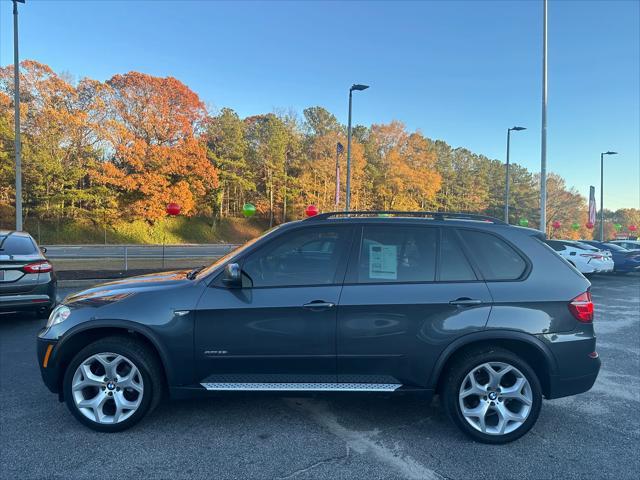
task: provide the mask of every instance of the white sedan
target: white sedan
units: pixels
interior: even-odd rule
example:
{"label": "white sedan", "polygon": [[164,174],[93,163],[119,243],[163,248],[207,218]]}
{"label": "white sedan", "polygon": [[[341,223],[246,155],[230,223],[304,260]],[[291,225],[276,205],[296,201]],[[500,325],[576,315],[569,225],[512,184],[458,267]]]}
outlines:
{"label": "white sedan", "polygon": [[612,272],[614,269],[614,263],[610,252],[597,249],[596,247],[576,241],[564,240],[548,240],[545,242],[579,271],[584,274]]}

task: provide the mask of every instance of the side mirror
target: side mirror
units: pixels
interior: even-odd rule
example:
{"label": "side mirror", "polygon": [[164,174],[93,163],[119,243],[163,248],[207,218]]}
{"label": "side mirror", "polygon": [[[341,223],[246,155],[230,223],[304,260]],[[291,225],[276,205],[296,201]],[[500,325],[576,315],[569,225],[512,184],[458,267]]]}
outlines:
{"label": "side mirror", "polygon": [[242,275],[241,270],[239,264],[235,263],[230,263],[225,266],[224,273],[222,279],[223,284],[229,288],[242,288]]}
{"label": "side mirror", "polygon": [[44,254],[46,254],[47,250],[47,248],[45,247],[40,247],[41,252]]}

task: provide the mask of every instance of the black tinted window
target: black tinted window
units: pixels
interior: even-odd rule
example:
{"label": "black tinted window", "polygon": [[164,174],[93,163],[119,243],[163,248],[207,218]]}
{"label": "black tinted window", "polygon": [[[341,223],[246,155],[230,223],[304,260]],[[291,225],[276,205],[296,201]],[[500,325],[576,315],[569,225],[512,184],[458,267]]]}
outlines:
{"label": "black tinted window", "polygon": [[437,235],[437,230],[432,228],[392,226],[366,226],[363,233],[358,266],[358,282],[364,283],[429,281],[435,281],[435,270]]}
{"label": "black tinted window", "polygon": [[287,233],[251,254],[243,264],[243,271],[252,281],[254,287],[292,286],[333,284],[337,282],[336,275],[341,261],[347,247],[348,227],[323,227],[311,228]]}
{"label": "black tinted window", "polygon": [[30,255],[35,254],[37,250],[35,245],[31,238],[22,236],[13,235],[5,236],[0,236],[0,255]]}
{"label": "black tinted window", "polygon": [[494,235],[482,232],[469,230],[460,230],[461,235],[479,267],[482,274],[486,280],[511,280],[519,278],[524,272],[526,268],[526,263],[522,257],[511,247],[505,242]]}
{"label": "black tinted window", "polygon": [[566,249],[565,245],[562,242],[549,240],[545,242],[554,250],[557,251],[562,251]]}
{"label": "black tinted window", "polygon": [[442,237],[439,276],[439,281],[468,281],[477,279],[475,274],[462,250],[454,231],[446,228],[442,232]]}

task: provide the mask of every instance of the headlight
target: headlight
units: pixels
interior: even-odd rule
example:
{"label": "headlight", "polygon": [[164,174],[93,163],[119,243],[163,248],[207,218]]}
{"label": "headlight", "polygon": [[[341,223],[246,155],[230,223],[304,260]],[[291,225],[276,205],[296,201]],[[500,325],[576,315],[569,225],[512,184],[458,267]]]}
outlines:
{"label": "headlight", "polygon": [[63,305],[57,305],[51,313],[46,325],[46,329],[60,323],[67,319],[71,313],[71,310],[67,306]]}

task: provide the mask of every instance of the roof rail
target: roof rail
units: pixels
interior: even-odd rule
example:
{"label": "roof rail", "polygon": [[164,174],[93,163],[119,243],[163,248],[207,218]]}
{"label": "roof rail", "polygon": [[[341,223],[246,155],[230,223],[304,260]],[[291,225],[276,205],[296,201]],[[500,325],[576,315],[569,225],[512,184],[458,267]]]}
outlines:
{"label": "roof rail", "polygon": [[390,216],[428,218],[436,220],[465,220],[478,221],[499,224],[506,224],[505,222],[494,217],[478,214],[466,213],[444,212],[414,211],[390,211],[377,210],[373,211],[341,211],[321,213],[314,216],[309,217],[304,221],[315,221],[324,220],[329,218],[348,217],[354,217],[359,216],[363,217],[370,216]]}

